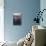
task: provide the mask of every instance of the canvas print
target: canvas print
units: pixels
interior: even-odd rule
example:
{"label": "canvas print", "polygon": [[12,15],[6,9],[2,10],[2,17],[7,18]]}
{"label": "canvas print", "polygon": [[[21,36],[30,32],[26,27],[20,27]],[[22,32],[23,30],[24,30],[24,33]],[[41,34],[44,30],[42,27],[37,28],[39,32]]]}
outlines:
{"label": "canvas print", "polygon": [[15,16],[14,14],[13,19],[13,25],[21,25],[21,16]]}

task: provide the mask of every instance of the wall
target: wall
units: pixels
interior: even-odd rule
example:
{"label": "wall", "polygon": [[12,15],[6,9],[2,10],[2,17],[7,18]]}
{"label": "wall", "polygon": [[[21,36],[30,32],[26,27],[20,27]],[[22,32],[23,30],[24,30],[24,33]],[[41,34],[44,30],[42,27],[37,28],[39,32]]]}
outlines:
{"label": "wall", "polygon": [[[43,17],[43,22],[42,21],[40,21],[40,25],[45,26],[46,27],[46,11],[44,11],[44,13],[43,13],[42,17]],[[40,8],[41,10],[46,9],[46,0],[40,0]],[[45,40],[45,44],[46,44],[46,40]],[[45,36],[46,36],[46,35]],[[45,38],[46,39],[46,38]]]}
{"label": "wall", "polygon": [[5,0],[0,0],[0,42],[3,42],[4,40],[4,5],[3,1]]}
{"label": "wall", "polygon": [[[40,0],[4,0],[5,3],[3,4],[5,5],[4,8],[4,24],[5,30],[4,28],[5,32],[4,31],[5,35],[4,33],[5,37],[5,40],[10,41],[17,41],[21,38],[23,37],[31,30],[34,17],[36,17],[35,11],[36,13],[38,9],[39,12],[40,6]],[[22,25],[18,26],[14,26],[13,23],[13,13],[15,13],[16,12],[21,12],[23,14],[22,17]]]}
{"label": "wall", "polygon": [[[42,18],[43,16],[43,23],[41,20],[40,25],[46,26],[46,11],[44,11],[43,14]],[[46,9],[46,0],[41,0],[40,3],[41,1],[40,6],[41,11],[44,9]]]}

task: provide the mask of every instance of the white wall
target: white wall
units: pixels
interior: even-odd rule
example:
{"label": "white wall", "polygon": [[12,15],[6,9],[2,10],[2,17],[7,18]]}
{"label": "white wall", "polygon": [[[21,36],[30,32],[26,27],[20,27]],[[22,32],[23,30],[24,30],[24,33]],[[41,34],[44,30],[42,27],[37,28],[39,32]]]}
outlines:
{"label": "white wall", "polygon": [[5,1],[1,0],[0,1],[0,42],[4,41],[4,7],[3,9],[4,3],[3,2]]}
{"label": "white wall", "polygon": [[4,5],[4,0],[0,0],[0,7],[3,7]]}

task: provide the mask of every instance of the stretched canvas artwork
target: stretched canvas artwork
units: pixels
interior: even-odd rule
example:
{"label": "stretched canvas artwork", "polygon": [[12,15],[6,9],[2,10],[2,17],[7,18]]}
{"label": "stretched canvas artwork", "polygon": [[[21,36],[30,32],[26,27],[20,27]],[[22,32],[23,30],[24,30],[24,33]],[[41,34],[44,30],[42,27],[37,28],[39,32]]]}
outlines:
{"label": "stretched canvas artwork", "polygon": [[21,16],[15,16],[14,14],[13,19],[13,25],[21,25]]}

